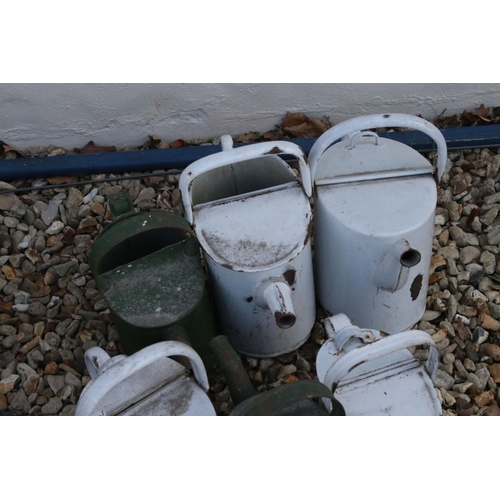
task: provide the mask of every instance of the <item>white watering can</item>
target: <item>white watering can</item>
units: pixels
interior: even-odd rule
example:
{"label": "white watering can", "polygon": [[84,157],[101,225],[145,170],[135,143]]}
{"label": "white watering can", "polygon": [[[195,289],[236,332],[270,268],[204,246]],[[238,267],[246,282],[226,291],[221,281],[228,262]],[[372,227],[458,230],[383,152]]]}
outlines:
{"label": "white watering can", "polygon": [[[432,124],[420,118],[402,114],[387,114],[354,118],[338,124],[323,134],[312,147],[309,157],[309,163],[316,194],[314,231],[316,292],[319,301],[329,314],[345,313],[356,324],[390,333],[400,332],[412,327],[422,316],[425,310],[437,194],[436,184],[444,173],[447,157],[446,142],[440,131]],[[420,154],[410,147],[396,141],[378,137],[375,133],[362,130],[384,127],[404,127],[418,130],[428,135],[436,142],[438,150],[437,170]]]}
{"label": "white watering can", "polygon": [[[315,362],[319,381],[328,387],[344,408],[347,416],[437,416],[442,414],[442,409],[432,382],[435,376],[439,360],[439,352],[430,335],[422,331],[412,330],[390,335],[384,334],[377,330],[354,327],[346,315],[338,314],[323,321],[328,338],[319,351]],[[408,348],[424,344],[430,345],[428,358],[424,366],[416,360]],[[325,397],[322,401],[328,410],[333,402]]]}
{"label": "white watering can", "polygon": [[[85,354],[85,363],[91,379],[82,392],[75,412],[76,416],[109,415],[132,416],[215,416],[216,412],[206,393],[209,389],[208,378],[201,358],[191,347],[179,341],[163,341],[151,345],[129,356],[118,355],[111,358],[101,347],[91,347]],[[180,356],[188,359],[192,367],[194,379],[184,366],[169,357]]]}
{"label": "white watering can", "polygon": [[[309,198],[311,194],[310,172],[303,151],[295,144],[283,141],[275,141],[232,148],[231,136],[222,136],[222,152],[198,160],[184,170],[179,182],[186,218],[192,224],[203,251],[209,273],[213,298],[217,311],[222,332],[239,353],[254,357],[273,357],[296,349],[306,341],[315,320],[315,303],[310,235],[312,214]],[[292,155],[298,160],[302,181],[302,186],[290,166],[278,155]]]}

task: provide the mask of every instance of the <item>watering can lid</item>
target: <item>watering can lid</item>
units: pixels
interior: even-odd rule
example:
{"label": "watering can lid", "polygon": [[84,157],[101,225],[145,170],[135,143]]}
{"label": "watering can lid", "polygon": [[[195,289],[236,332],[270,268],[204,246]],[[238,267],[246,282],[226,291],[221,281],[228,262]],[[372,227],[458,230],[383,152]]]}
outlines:
{"label": "watering can lid", "polygon": [[337,143],[327,149],[319,159],[315,176],[315,182],[318,186],[322,184],[355,182],[361,180],[368,180],[407,175],[414,175],[420,173],[432,173],[436,170],[420,153],[408,146],[393,140],[376,137],[378,144],[375,143],[375,137],[359,137],[353,145],[350,138]]}
{"label": "watering can lid", "polygon": [[108,272],[108,281],[112,286],[103,294],[114,314],[131,325],[143,328],[153,328],[171,325],[185,316],[197,306],[205,289],[204,271],[199,261],[199,255],[187,256],[182,252],[170,253],[166,259],[164,252],[158,251],[130,264],[126,264]]}
{"label": "watering can lid", "polygon": [[195,208],[196,218],[196,234],[202,247],[218,264],[238,271],[266,269],[290,260],[300,253],[309,240],[310,224],[312,218],[311,207],[307,198],[300,187],[289,187],[283,189],[205,207]]}
{"label": "watering can lid", "polygon": [[356,233],[378,238],[400,236],[413,228],[421,227],[430,217],[433,221],[437,197],[437,193],[434,179],[430,176],[424,176],[418,179],[410,177],[384,179],[380,181],[325,185],[318,189],[317,208],[321,207],[321,216],[317,216],[317,224],[327,221],[334,221],[343,227],[351,234]]}
{"label": "watering can lid", "polygon": [[196,216],[195,230],[199,241],[204,250],[219,264],[234,270],[262,270],[290,260],[301,252],[309,239],[312,215],[309,201],[300,187],[296,186],[272,191],[253,196],[195,208]]}

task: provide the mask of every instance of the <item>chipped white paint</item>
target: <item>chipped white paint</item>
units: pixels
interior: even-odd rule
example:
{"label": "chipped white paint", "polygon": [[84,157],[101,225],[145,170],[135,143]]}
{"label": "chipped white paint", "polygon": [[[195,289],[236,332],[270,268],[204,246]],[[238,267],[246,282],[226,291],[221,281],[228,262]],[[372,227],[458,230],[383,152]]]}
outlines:
{"label": "chipped white paint", "polygon": [[[223,139],[224,151],[194,162],[183,171],[179,183],[186,216],[193,225],[208,267],[212,292],[222,330],[237,351],[248,356],[271,357],[296,349],[307,340],[315,318],[315,306],[310,235],[312,212],[306,192],[311,192],[310,175],[302,150],[293,144],[281,141],[246,146],[232,150],[230,137]],[[295,156],[299,163],[304,186],[300,185],[292,169],[277,155],[286,153]]]}
{"label": "chipped white paint", "polygon": [[[352,325],[349,319],[343,313],[324,320],[326,332],[329,338],[319,350],[316,360],[316,367],[319,381],[328,387],[343,406],[348,416],[378,416],[382,415],[391,416],[436,416],[441,415],[441,407],[432,382],[436,374],[440,354],[430,335],[425,332],[417,330],[406,331],[387,336],[382,335],[380,331],[372,329],[362,329]],[[417,361],[408,348],[420,345],[430,345],[429,356],[424,366]],[[321,399],[327,409],[331,410],[331,399]]]}
{"label": "chipped white paint", "polygon": [[100,145],[114,145],[120,148],[143,144],[151,134],[169,141],[177,139],[211,138],[224,134],[236,134],[251,131],[266,132],[280,122],[287,112],[302,112],[313,118],[329,116],[334,124],[355,116],[389,111],[419,115],[432,120],[446,108],[446,114],[461,113],[464,109],[472,110],[482,103],[495,106],[500,100],[500,86],[495,83],[412,83],[392,84],[314,83],[196,84],[87,84],[0,84],[0,139],[14,147],[24,149],[34,146],[56,145],[65,148],[82,147],[91,140]]}
{"label": "chipped white paint", "polygon": [[[313,146],[310,156],[316,191],[314,235],[315,239],[315,272],[318,300],[330,314],[346,313],[357,325],[368,328],[375,328],[388,333],[396,333],[412,327],[424,313],[431,253],[437,190],[433,174],[436,169],[421,155],[410,147],[389,139],[376,138],[372,132],[366,136],[348,137],[360,130],[382,126],[415,128],[430,135],[438,145],[438,158],[437,177],[442,176],[446,163],[446,145],[441,133],[429,123],[415,117],[395,114],[355,118],[338,125],[327,131]],[[341,141],[329,147],[332,143],[344,137]]]}

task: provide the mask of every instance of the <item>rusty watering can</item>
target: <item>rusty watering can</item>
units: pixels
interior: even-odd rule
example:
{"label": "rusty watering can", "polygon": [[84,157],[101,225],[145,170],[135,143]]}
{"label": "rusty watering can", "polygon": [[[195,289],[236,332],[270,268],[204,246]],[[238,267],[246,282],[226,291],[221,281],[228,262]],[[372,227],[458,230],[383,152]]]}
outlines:
{"label": "rusty watering can", "polygon": [[[235,406],[230,416],[344,416],[345,412],[341,404],[323,384],[315,380],[302,380],[280,386],[267,392],[258,393],[253,386],[244,368],[240,358],[231,346],[226,336],[221,335],[211,340],[209,345],[223,374]],[[319,402],[319,397],[331,402],[327,411]]]}
{"label": "rusty watering can", "polygon": [[[216,416],[215,410],[206,392],[210,389],[206,371],[201,359],[193,349],[184,343],[175,341],[165,341],[153,344],[129,356],[119,355],[112,358],[101,348],[93,347],[86,351],[84,360],[91,379],[82,392],[75,411],[76,416],[97,416],[101,415],[136,416]],[[184,366],[170,357],[181,357],[188,360],[192,368],[194,378]]]}
{"label": "rusty watering can", "polygon": [[[306,341],[315,320],[315,304],[310,236],[312,213],[308,197],[311,193],[309,169],[302,150],[294,144],[282,141],[255,144],[232,149],[232,138],[224,135],[221,139],[223,151],[196,161],[183,171],[179,183],[186,217],[193,226],[202,247],[210,278],[212,294],[222,331],[239,353],[254,357],[272,357],[295,350]],[[302,186],[291,167],[278,155],[292,155],[298,160],[302,179]]]}
{"label": "rusty watering can", "polygon": [[151,344],[166,340],[180,340],[189,344],[200,354],[210,374],[215,363],[208,349],[208,342],[215,334],[216,328],[205,282],[205,275],[200,259],[199,247],[192,229],[185,219],[177,214],[166,212],[137,213],[124,190],[108,199],[114,222],[106,227],[96,240],[89,259],[92,272],[99,289],[107,301],[123,347],[126,354],[131,354]]}
{"label": "rusty watering can", "polygon": [[[413,330],[389,335],[373,329],[361,329],[352,325],[349,319],[343,313],[323,320],[328,339],[319,350],[316,361],[318,379],[329,388],[344,407],[348,416],[402,416],[406,415],[421,416],[437,416],[443,413],[432,382],[435,376],[439,360],[439,352],[430,335],[423,331]],[[417,361],[408,347],[429,344],[429,356],[424,367]],[[327,409],[331,407],[331,399],[324,398],[323,403]]]}
{"label": "rusty watering can", "polygon": [[[309,155],[309,163],[316,193],[314,230],[316,291],[319,301],[329,314],[345,313],[356,324],[390,333],[400,332],[413,326],[422,316],[425,310],[437,194],[436,184],[444,173],[447,159],[446,141],[440,131],[432,124],[420,118],[402,114],[386,114],[354,118],[338,124],[326,132],[316,141]],[[436,142],[438,149],[437,169],[411,147],[363,130],[383,127],[404,127],[418,130],[428,135]]]}

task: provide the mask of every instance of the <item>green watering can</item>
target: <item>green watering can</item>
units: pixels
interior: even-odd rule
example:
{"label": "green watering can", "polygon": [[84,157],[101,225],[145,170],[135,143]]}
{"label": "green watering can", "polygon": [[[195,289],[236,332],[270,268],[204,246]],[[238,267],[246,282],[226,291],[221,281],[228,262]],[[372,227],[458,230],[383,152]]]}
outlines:
{"label": "green watering can", "polygon": [[90,255],[89,261],[93,275],[99,289],[107,301],[125,353],[130,355],[145,347],[158,342],[170,340],[182,341],[195,349],[202,359],[210,376],[213,372],[215,361],[208,348],[208,342],[215,336],[216,327],[205,283],[205,275],[200,259],[199,247],[191,227],[183,217],[170,212],[136,212],[126,192],[122,191],[109,197],[108,201],[114,220],[97,238]]}
{"label": "green watering can", "polygon": [[[240,358],[231,346],[226,336],[220,335],[210,341],[209,346],[223,374],[233,401],[236,406],[230,416],[345,416],[344,408],[325,385],[315,380],[302,380],[283,385],[267,392],[257,393],[244,368]],[[327,411],[319,402],[322,397],[331,400],[331,411]]]}

